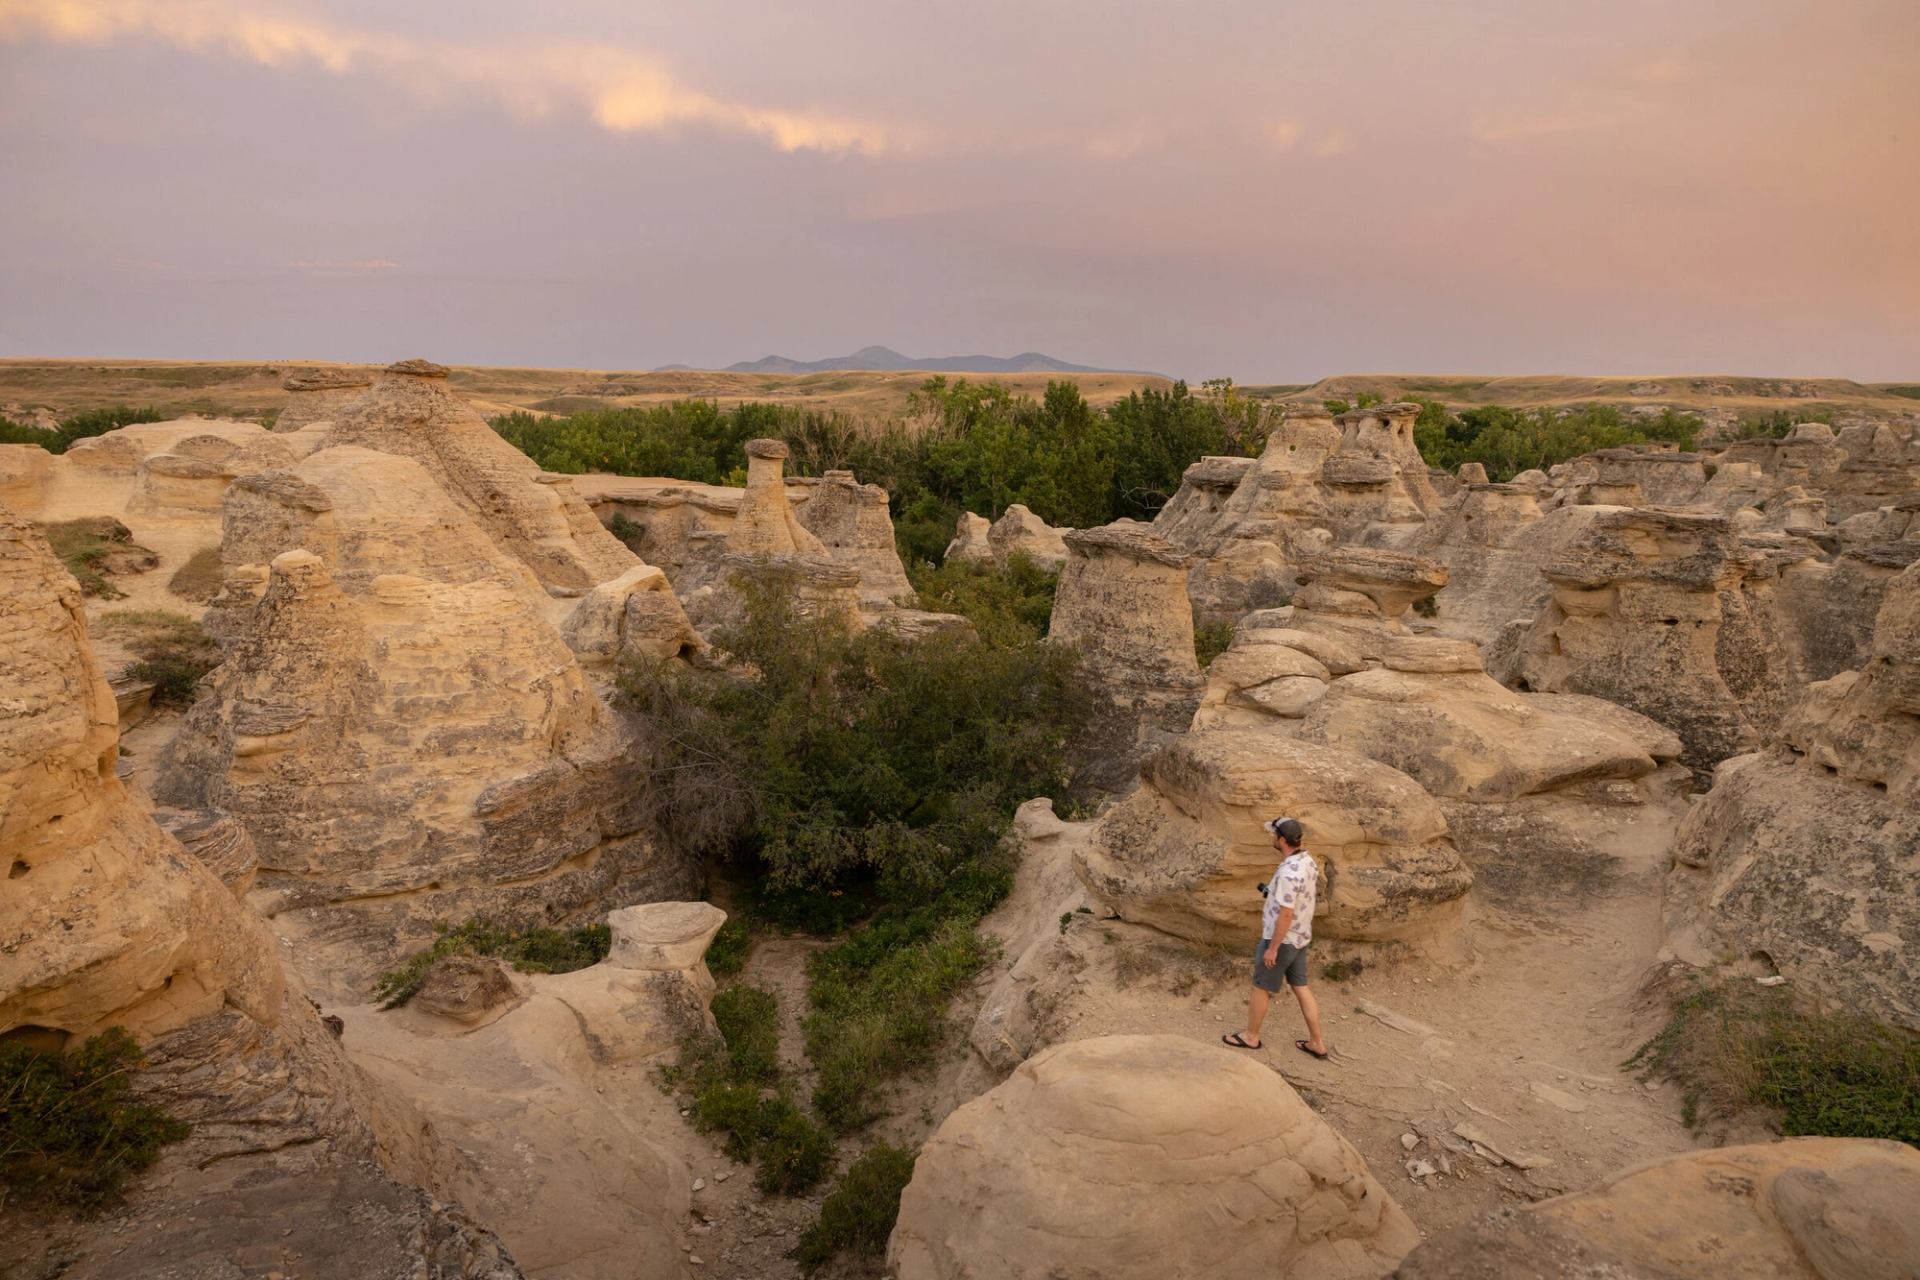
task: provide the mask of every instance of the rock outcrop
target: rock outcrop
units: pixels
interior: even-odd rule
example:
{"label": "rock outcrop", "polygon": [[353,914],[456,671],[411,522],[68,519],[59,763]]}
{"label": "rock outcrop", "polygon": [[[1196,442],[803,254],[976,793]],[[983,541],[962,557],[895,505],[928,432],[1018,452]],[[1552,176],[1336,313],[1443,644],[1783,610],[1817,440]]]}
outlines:
{"label": "rock outcrop", "polygon": [[1506,683],[1531,691],[1591,694],[1633,709],[1677,732],[1685,745],[1684,760],[1704,782],[1717,762],[1752,749],[1786,703],[1794,679],[1763,589],[1754,586],[1764,562],[1731,535],[1725,516],[1667,508],[1605,508],[1542,569],[1553,587],[1550,601],[1494,672]]}
{"label": "rock outcrop", "polygon": [[943,560],[951,562],[990,564],[994,562],[994,552],[989,538],[991,522],[976,513],[963,511],[957,519],[955,533],[943,555]]}
{"label": "rock outcrop", "polygon": [[923,1149],[904,1194],[887,1257],[897,1280],[1098,1276],[1116,1280],[1191,1280],[1245,1273],[1318,1280],[1382,1276],[1418,1241],[1418,1232],[1350,1145],[1313,1112],[1277,1073],[1224,1049],[1169,1036],[1113,1036],[1060,1045],[1021,1064],[1007,1081],[951,1114]]}
{"label": "rock outcrop", "polygon": [[1866,665],[1813,686],[1765,750],[1729,760],[1715,772],[1713,789],[1698,803],[1678,833],[1668,899],[1670,937],[1681,957],[1705,964],[1722,953],[1761,958],[1799,989],[1829,1003],[1920,1032],[1920,869],[1913,856],[1920,843],[1920,570],[1920,563],[1905,570],[1882,605]]}
{"label": "rock outcrop", "polygon": [[1443,811],[1419,783],[1397,770],[1346,750],[1242,729],[1190,732],[1162,746],[1142,768],[1142,785],[1103,815],[1077,866],[1090,892],[1122,917],[1189,939],[1241,948],[1258,938],[1262,902],[1254,887],[1271,876],[1276,861],[1264,822],[1283,812],[1299,818],[1306,828],[1306,844],[1323,868],[1315,937],[1441,952],[1456,940],[1466,894],[1474,878],[1450,841]]}
{"label": "rock outcrop", "polygon": [[1804,1280],[1887,1280],[1920,1274],[1920,1228],[1911,1209],[1920,1199],[1920,1152],[1899,1143],[1860,1139],[1802,1138],[1687,1153],[1622,1170],[1592,1189],[1518,1209],[1504,1209],[1480,1221],[1440,1234],[1410,1252],[1393,1280],[1503,1280],[1517,1276],[1590,1277],[1611,1280],[1713,1280],[1732,1276]]}
{"label": "rock outcrop", "polygon": [[602,526],[564,477],[543,473],[532,461],[493,431],[486,421],[446,386],[447,369],[422,360],[408,360],[389,366],[367,392],[341,407],[324,437],[323,449],[353,446],[413,459],[489,536],[502,551],[525,564],[544,587],[575,593],[622,575],[634,567],[638,559]]}
{"label": "rock outcrop", "polygon": [[[617,892],[632,900],[685,896],[697,873],[654,847],[641,822],[627,755],[628,738],[541,609],[547,597],[524,564],[500,550],[411,459],[345,446],[322,450],[292,470],[251,477],[234,488],[227,510],[228,588],[216,604],[225,655],[169,749],[154,787],[164,804],[229,813],[246,827],[256,844],[267,908],[343,945],[332,973],[349,984],[384,966],[397,949],[428,937],[429,922],[487,911],[563,919],[593,910]],[[644,614],[644,583],[622,595],[615,584],[580,607],[605,603],[610,628],[632,623],[621,644],[663,619]]]}
{"label": "rock outcrop", "polygon": [[1395,546],[1411,538],[1440,503],[1411,434],[1419,405],[1395,404],[1351,411],[1333,420],[1319,405],[1289,405],[1258,459],[1205,458],[1188,469],[1180,490],[1155,519],[1155,531],[1196,559],[1191,586],[1196,611],[1205,619],[1231,620],[1251,610],[1283,604],[1295,585],[1301,561],[1337,545]]}
{"label": "rock outcrop", "polygon": [[1016,555],[1023,556],[1042,570],[1058,573],[1063,567],[1069,554],[1062,530],[1050,526],[1022,504],[1016,503],[1009,506],[989,528],[987,538],[995,560],[1002,563]]}
{"label": "rock outcrop", "polygon": [[841,566],[854,568],[859,575],[859,596],[862,609],[880,609],[916,598],[897,549],[888,506],[889,497],[884,487],[858,484],[851,470],[829,470],[817,481],[788,481],[810,491],[795,515],[800,525],[818,539],[825,555]]}
{"label": "rock outcrop", "polygon": [[303,992],[283,974],[271,941],[220,879],[159,828],[116,778],[117,730],[114,703],[87,641],[78,588],[27,523],[0,509],[0,688],[0,858],[10,869],[0,904],[0,1034],[57,1049],[114,1026],[126,1027],[144,1046],[141,1092],[195,1126],[151,1177],[135,1185],[117,1223],[25,1224],[26,1206],[7,1205],[0,1215],[13,1261],[27,1259],[32,1241],[53,1242],[63,1276],[105,1277],[126,1275],[130,1249],[146,1274],[220,1275],[271,1238],[275,1262],[306,1274],[508,1279],[521,1273],[499,1241],[443,1202],[462,1172],[458,1161],[350,1066]]}
{"label": "rock outcrop", "polygon": [[1088,777],[1100,785],[1120,788],[1130,779],[1141,748],[1157,732],[1177,731],[1189,724],[1202,688],[1195,648],[1193,618],[1186,582],[1189,560],[1141,523],[1125,519],[1099,528],[1069,531],[1064,538],[1070,554],[1056,589],[1049,634],[1052,641],[1079,649],[1086,674],[1101,702],[1083,754],[1091,760]]}
{"label": "rock outcrop", "polygon": [[343,408],[368,390],[374,383],[374,375],[367,370],[340,368],[316,368],[289,375],[282,382],[283,389],[289,393],[288,400],[275,419],[272,429],[277,433],[294,432],[321,422],[331,422]]}

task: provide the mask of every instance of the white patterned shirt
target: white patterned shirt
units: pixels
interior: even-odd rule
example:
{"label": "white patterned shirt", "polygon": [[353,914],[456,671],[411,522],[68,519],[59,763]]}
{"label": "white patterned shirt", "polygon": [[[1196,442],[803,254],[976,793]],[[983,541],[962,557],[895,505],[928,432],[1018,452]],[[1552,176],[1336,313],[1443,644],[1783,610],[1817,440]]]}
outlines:
{"label": "white patterned shirt", "polygon": [[1271,941],[1282,909],[1292,907],[1293,915],[1283,943],[1304,948],[1311,941],[1311,926],[1316,904],[1318,867],[1307,851],[1302,848],[1280,863],[1269,885],[1263,916],[1262,941]]}

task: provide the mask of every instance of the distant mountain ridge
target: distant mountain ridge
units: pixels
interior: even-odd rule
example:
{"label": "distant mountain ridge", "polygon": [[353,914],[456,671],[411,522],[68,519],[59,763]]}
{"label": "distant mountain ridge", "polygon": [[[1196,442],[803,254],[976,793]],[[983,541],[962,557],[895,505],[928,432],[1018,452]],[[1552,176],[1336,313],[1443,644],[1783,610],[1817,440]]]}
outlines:
{"label": "distant mountain ridge", "polygon": [[1131,372],[1070,363],[1038,352],[1028,351],[1009,357],[977,355],[920,358],[906,356],[887,347],[874,345],[866,347],[849,355],[812,361],[800,361],[773,354],[755,361],[743,361],[727,366],[724,372],[797,374],[846,370],[855,371],[921,370],[943,372],[990,373],[1029,373],[1034,372],[1089,373]]}

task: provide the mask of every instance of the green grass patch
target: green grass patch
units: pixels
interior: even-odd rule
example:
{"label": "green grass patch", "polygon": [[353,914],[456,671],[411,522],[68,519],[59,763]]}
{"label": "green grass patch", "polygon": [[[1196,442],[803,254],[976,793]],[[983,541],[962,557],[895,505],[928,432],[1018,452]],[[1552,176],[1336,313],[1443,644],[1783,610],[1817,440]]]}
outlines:
{"label": "green grass patch", "polygon": [[187,1136],[191,1128],[159,1107],[137,1100],[130,1079],[143,1057],[128,1031],[116,1026],[68,1052],[33,1047],[16,1040],[0,1040],[0,1185],[7,1187],[7,1197],[89,1213],[119,1202],[129,1179],[158,1160],[162,1148]]}
{"label": "green grass patch", "polygon": [[217,545],[199,549],[171,576],[167,585],[172,594],[193,602],[203,604],[213,599],[223,584],[223,567],[220,549]]}
{"label": "green grass patch", "polygon": [[846,1253],[862,1259],[877,1259],[883,1255],[898,1215],[901,1196],[912,1175],[917,1154],[882,1142],[868,1149],[844,1172],[822,1204],[819,1217],[802,1235],[793,1255],[810,1272]]}
{"label": "green grass patch", "polygon": [[992,956],[991,944],[973,928],[978,916],[973,910],[936,906],[899,918],[880,920],[836,946],[815,954],[809,966],[811,1009],[803,1024],[809,1056],[817,1072],[813,1103],[824,1121],[836,1132],[851,1132],[884,1114],[891,1083],[902,1074],[931,1067],[948,1034],[947,1006],[951,997],[971,981]]}
{"label": "green grass patch", "polygon": [[509,961],[518,971],[534,973],[566,973],[598,964],[610,952],[611,932],[606,923],[561,929],[548,926],[517,927],[478,916],[457,926],[436,925],[441,934],[430,947],[408,958],[402,965],[379,976],[374,993],[386,1009],[398,1008],[416,995],[433,963],[445,955],[464,954],[494,957]]}
{"label": "green grass patch", "polygon": [[736,1081],[770,1084],[776,1082],[781,1074],[779,1055],[779,1020],[777,999],[772,992],[761,988],[741,985],[721,990],[713,999],[711,1009],[726,1047],[728,1079]]}
{"label": "green grass patch", "polygon": [[744,966],[751,950],[752,921],[743,914],[735,912],[716,934],[706,953],[705,961],[710,972],[717,978],[728,977],[738,974]]}
{"label": "green grass patch", "polygon": [[131,677],[154,682],[153,702],[157,705],[190,706],[200,682],[222,659],[217,645],[198,622],[182,614],[166,610],[115,610],[104,614],[99,623],[101,634],[119,639],[138,657],[126,670]]}
{"label": "green grass patch", "polygon": [[1885,1138],[1920,1146],[1920,1037],[1851,1013],[1823,1014],[1803,1008],[1789,990],[1736,982],[1701,985],[1680,999],[1669,1022],[1626,1063],[1648,1079],[1658,1076],[1676,1081],[1683,1089],[1683,1121],[1695,1128],[1754,1108],[1773,1114],[1783,1135]]}
{"label": "green grass patch", "polygon": [[79,583],[85,595],[104,600],[122,599],[125,595],[111,579],[118,574],[141,572],[159,562],[156,554],[133,541],[131,533],[122,523],[110,517],[87,517],[79,519],[40,525],[54,553]]}

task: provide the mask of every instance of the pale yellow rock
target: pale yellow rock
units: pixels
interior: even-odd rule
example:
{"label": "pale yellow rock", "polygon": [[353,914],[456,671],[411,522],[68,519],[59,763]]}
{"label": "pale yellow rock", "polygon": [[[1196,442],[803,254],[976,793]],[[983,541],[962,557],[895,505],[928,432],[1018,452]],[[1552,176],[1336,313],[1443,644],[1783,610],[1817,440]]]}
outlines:
{"label": "pale yellow rock", "polygon": [[1323,868],[1315,937],[1441,949],[1456,941],[1463,903],[1473,878],[1448,838],[1446,820],[1436,802],[1416,781],[1395,769],[1342,749],[1242,729],[1191,732],[1166,744],[1143,765],[1141,787],[1104,814],[1078,865],[1089,891],[1123,917],[1193,940],[1242,947],[1258,938],[1263,903],[1254,886],[1271,878],[1277,859],[1264,823],[1279,815],[1295,816],[1306,828],[1306,845]]}
{"label": "pale yellow rock", "polygon": [[706,902],[658,902],[627,907],[614,911],[607,917],[613,940],[607,963],[620,968],[643,971],[688,969],[700,962],[718,929],[725,923],[726,913]]}
{"label": "pale yellow rock", "polygon": [[446,386],[446,370],[424,361],[403,361],[382,372],[370,390],[342,407],[325,435],[325,449],[355,446],[415,460],[447,495],[473,519],[503,552],[527,565],[543,587],[579,591],[621,575],[633,567],[638,559],[603,528],[564,477],[546,475]]}
{"label": "pale yellow rock", "polygon": [[943,560],[976,563],[993,563],[994,553],[989,538],[991,522],[976,513],[963,511],[957,519],[955,533],[943,555]]}
{"label": "pale yellow rock", "polygon": [[1038,567],[1049,572],[1058,572],[1066,562],[1068,554],[1062,531],[1047,524],[1023,504],[1014,503],[989,527],[986,537],[994,559],[1002,564],[1015,555],[1023,556]]}
{"label": "pale yellow rock", "polygon": [[1241,1274],[1320,1280],[1384,1276],[1418,1241],[1418,1232],[1348,1143],[1313,1112],[1277,1073],[1232,1051],[1171,1036],[1112,1036],[1059,1045],[1022,1063],[1005,1082],[951,1114],[922,1150],[887,1251],[890,1273],[900,1280],[949,1280],[986,1275],[1007,1280],[1192,1280]]}
{"label": "pale yellow rock", "polygon": [[1920,1201],[1920,1154],[1904,1144],[1863,1139],[1799,1138],[1784,1141],[1686,1153],[1624,1169],[1587,1191],[1500,1213],[1422,1242],[1394,1274],[1397,1280],[1480,1280],[1508,1276],[1603,1276],[1620,1280],[1716,1280],[1720,1277],[1768,1277],[1777,1280],[1891,1280],[1920,1273],[1920,1228],[1911,1209]]}

